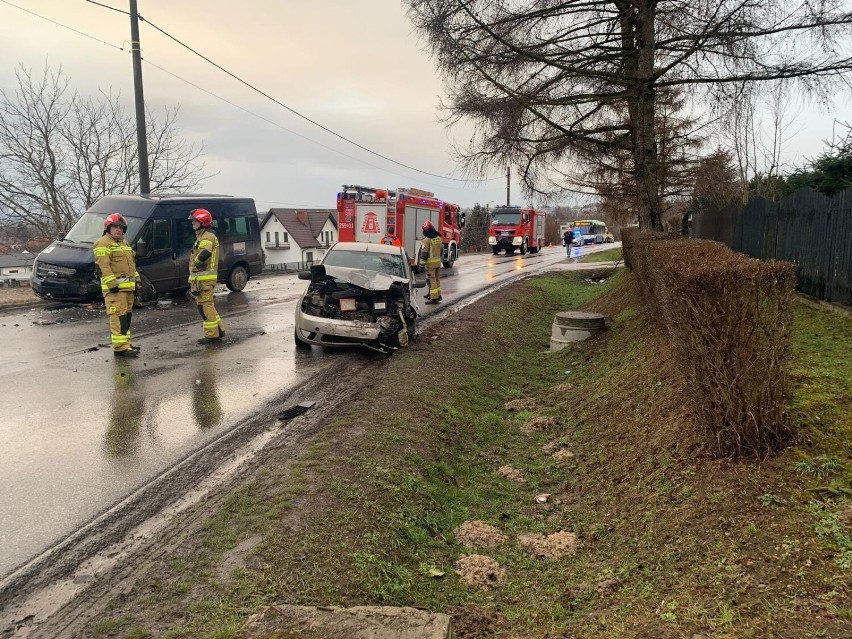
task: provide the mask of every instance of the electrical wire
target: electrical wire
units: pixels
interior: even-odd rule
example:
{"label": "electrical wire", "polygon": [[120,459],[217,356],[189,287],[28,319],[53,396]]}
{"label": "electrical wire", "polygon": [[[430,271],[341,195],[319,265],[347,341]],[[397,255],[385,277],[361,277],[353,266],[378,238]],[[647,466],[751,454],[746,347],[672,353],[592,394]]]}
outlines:
{"label": "electrical wire", "polygon": [[349,155],[339,150],[287,128],[280,124],[266,117],[239,105],[191,81],[186,79],[153,62],[148,57],[142,60],[148,65],[170,76],[231,106],[257,118],[290,134],[307,141],[359,163],[376,169],[385,172],[410,180],[413,177],[376,165],[372,164],[354,156]]}
{"label": "electrical wire", "polygon": [[130,15],[130,12],[125,10],[120,9],[98,2],[94,0],[85,0],[86,2],[120,13],[126,15]]}
{"label": "electrical wire", "polygon": [[[439,179],[468,182],[484,182],[503,178],[472,179],[469,180],[444,176],[420,170],[382,155],[344,137],[299,113],[249,84],[192,49],[144,18],[140,14],[139,18],[167,36],[247,86],[293,113],[340,138],[368,152],[392,163]],[[268,119],[220,96],[144,58],[147,64],[228,104],[300,138],[345,157],[379,170],[408,179],[412,177],[370,163],[350,155],[286,128],[278,123]],[[0,3],[6,4],[60,27],[124,52],[124,48],[106,41],[37,13],[24,8],[6,0],[0,0]],[[84,0],[89,3],[128,15],[128,12],[91,0]]]}
{"label": "electrical wire", "polygon": [[61,23],[46,17],[30,10],[26,9],[6,0],[0,0],[4,4],[14,7],[29,14],[37,17],[58,26],[111,47],[119,50],[124,51],[123,47],[111,43]]}
{"label": "electrical wire", "polygon": [[425,171],[391,158],[375,151],[325,126],[294,109],[233,73],[153,23],[139,15],[139,19],[173,41],[247,87],[302,119],[340,139],[375,156],[397,165],[422,174],[445,180],[471,183],[472,182],[486,182],[503,178],[490,178],[476,179],[456,178]]}

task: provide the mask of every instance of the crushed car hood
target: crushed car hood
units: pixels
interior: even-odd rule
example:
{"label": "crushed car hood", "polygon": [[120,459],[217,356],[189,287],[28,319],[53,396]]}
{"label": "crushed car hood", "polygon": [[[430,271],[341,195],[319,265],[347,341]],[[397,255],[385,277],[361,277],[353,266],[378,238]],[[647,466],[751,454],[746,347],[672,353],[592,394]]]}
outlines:
{"label": "crushed car hood", "polygon": [[388,291],[394,283],[408,284],[408,280],[405,278],[394,276],[368,270],[334,266],[325,266],[326,276],[372,291]]}

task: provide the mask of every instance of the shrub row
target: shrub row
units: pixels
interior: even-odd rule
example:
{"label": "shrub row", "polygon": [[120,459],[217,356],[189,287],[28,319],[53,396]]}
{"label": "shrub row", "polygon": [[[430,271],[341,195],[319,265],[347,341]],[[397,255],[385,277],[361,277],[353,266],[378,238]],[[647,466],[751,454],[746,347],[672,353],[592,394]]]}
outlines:
{"label": "shrub row", "polygon": [[718,452],[724,455],[766,455],[788,441],[792,434],[785,419],[784,406],[788,383],[786,362],[789,351],[795,281],[795,267],[787,262],[755,260],[734,252],[718,242],[644,233],[629,234],[629,247],[623,251],[635,273],[654,317],[663,323],[677,351],[679,363],[695,405],[700,423],[712,436]]}

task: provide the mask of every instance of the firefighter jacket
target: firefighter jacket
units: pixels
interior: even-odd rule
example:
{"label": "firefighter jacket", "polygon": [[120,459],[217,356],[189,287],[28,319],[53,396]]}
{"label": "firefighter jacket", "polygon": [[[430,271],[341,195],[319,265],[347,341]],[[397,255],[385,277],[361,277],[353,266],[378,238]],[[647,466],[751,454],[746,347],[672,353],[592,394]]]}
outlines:
{"label": "firefighter jacket", "polygon": [[437,268],[441,265],[442,245],[442,241],[440,235],[432,229],[431,233],[427,232],[421,242],[419,255],[421,265],[427,268]]}
{"label": "firefighter jacket", "polygon": [[110,288],[117,288],[121,291],[135,291],[136,283],[140,277],[136,269],[134,252],[132,248],[123,238],[118,240],[106,233],[94,243],[93,248],[96,264],[101,274],[101,288],[103,293],[107,293]]}
{"label": "firefighter jacket", "polygon": [[189,265],[189,282],[217,281],[218,273],[219,242],[215,234],[208,228],[201,228],[196,231],[197,238],[192,250]]}

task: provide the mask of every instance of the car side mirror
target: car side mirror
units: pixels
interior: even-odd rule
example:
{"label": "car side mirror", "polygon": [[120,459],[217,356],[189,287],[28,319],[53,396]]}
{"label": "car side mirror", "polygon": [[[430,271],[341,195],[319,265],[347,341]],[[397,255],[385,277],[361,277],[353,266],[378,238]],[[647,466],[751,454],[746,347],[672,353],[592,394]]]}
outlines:
{"label": "car side mirror", "polygon": [[427,281],[423,278],[416,277],[414,278],[413,287],[416,288],[425,288],[427,285]]}
{"label": "car side mirror", "polygon": [[464,227],[465,223],[465,219],[466,217],[464,213],[461,213],[458,219],[458,223],[459,227]]}
{"label": "car side mirror", "polygon": [[147,255],[147,246],[144,240],[141,239],[136,242],[135,247],[136,253],[138,257],[143,257]]}
{"label": "car side mirror", "polygon": [[311,272],[309,271],[300,271],[298,274],[298,279],[305,280],[311,280]]}

